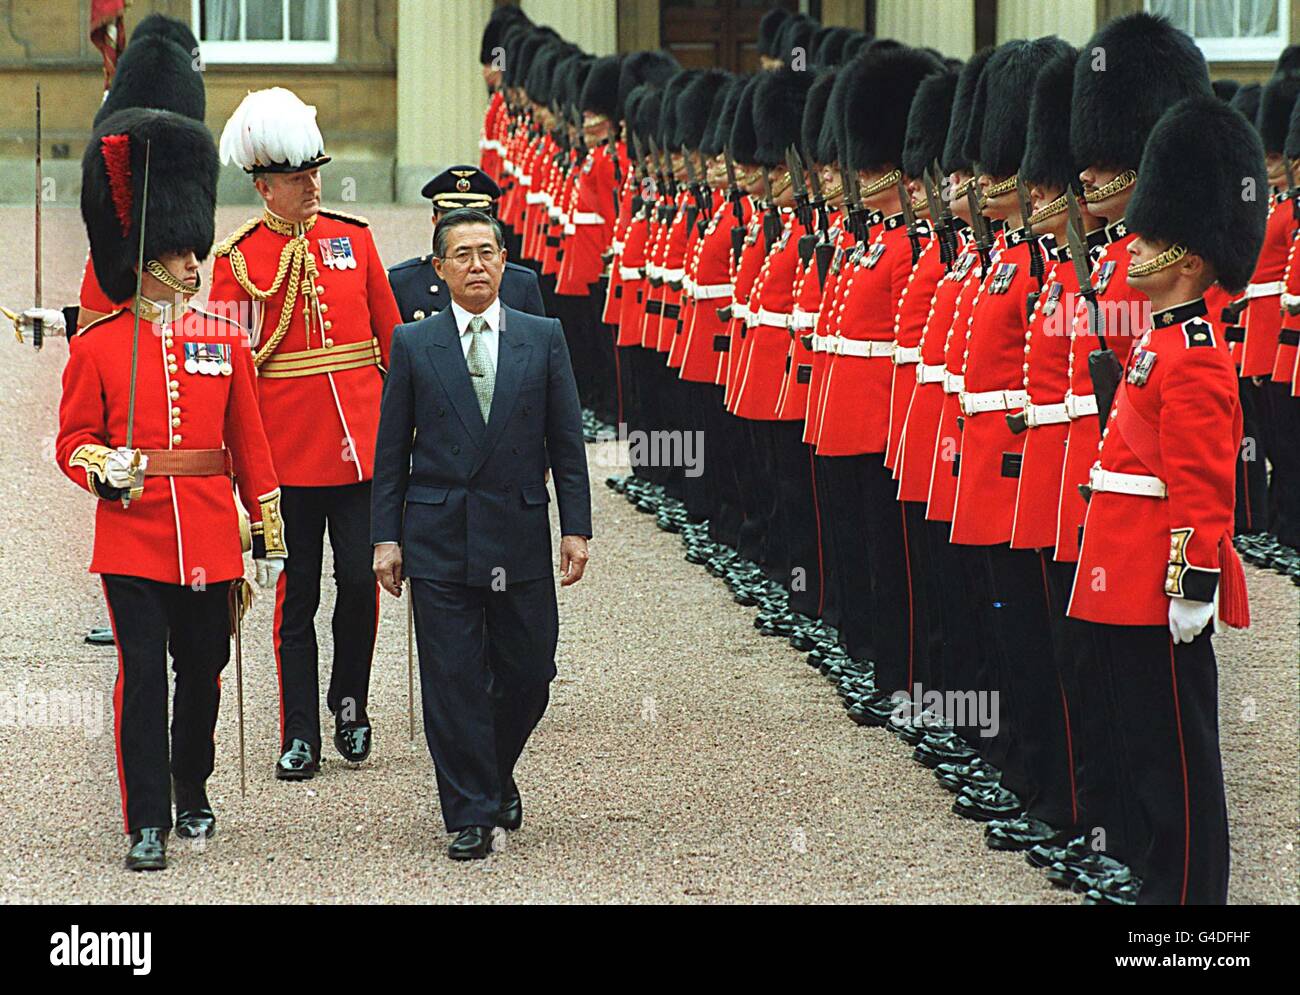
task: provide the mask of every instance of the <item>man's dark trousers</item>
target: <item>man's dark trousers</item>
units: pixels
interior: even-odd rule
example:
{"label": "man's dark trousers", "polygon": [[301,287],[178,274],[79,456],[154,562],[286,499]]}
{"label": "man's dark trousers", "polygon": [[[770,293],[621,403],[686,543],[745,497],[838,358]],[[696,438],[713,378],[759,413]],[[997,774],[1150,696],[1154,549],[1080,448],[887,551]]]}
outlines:
{"label": "man's dark trousers", "polygon": [[442,812],[447,831],[495,824],[500,804],[512,791],[514,767],[528,739],[547,707],[558,635],[558,614],[554,581],[550,577],[510,585],[504,590],[416,578],[411,580],[418,643],[425,736],[435,764]]}

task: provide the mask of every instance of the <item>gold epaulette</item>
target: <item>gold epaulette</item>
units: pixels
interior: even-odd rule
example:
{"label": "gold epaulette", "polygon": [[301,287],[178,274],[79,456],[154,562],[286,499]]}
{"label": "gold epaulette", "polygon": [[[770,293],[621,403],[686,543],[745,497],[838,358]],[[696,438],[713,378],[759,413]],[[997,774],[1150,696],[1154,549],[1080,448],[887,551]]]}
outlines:
{"label": "gold epaulette", "polygon": [[322,208],[318,210],[318,214],[334,219],[353,223],[363,227],[368,227],[369,223],[366,218],[341,211],[333,209]]}
{"label": "gold epaulette", "polygon": [[82,327],[75,333],[78,337],[85,334],[95,327],[104,324],[124,312],[130,309],[124,306],[95,319]]}
{"label": "gold epaulette", "polygon": [[212,250],[215,257],[220,257],[228,255],[232,248],[251,233],[260,223],[263,219],[259,216],[249,219]]}

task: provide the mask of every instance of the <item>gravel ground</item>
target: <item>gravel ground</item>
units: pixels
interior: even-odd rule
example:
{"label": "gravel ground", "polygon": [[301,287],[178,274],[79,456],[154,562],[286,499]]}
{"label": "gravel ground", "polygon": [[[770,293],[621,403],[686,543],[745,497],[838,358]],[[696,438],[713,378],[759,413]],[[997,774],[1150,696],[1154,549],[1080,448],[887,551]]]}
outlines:
{"label": "gravel ground", "polygon": [[[273,781],[278,705],[270,635],[271,602],[261,597],[245,626],[245,688],[249,773],[248,796],[240,798],[233,668],[227,669],[212,793],[220,834],[201,850],[174,840],[171,870],[150,876],[125,873],[111,722],[115,653],[81,644],[83,631],[106,617],[98,582],[85,572],[92,534],[92,501],[51,466],[64,344],[55,340],[39,355],[8,341],[0,372],[0,495],[12,513],[0,532],[0,832],[0,899],[6,902],[742,902],[1061,903],[1075,900],[1052,889],[1018,857],[986,851],[979,827],[949,814],[950,798],[891,735],[849,723],[832,689],[784,643],[760,637],[721,583],[681,559],[680,543],[603,486],[613,449],[591,448],[596,537],[585,582],[561,593],[562,631],[552,704],[520,766],[526,824],[493,859],[465,867],[448,862],[429,760],[420,730],[408,741],[404,609],[385,596],[372,691],[377,746],[370,762],[353,770],[329,755],[322,775],[300,786]],[[1297,589],[1285,579],[1247,566],[1255,628],[1219,638],[1221,721],[1233,839],[1232,901],[1246,903],[1297,902]],[[72,209],[46,212],[46,303],[73,301],[85,254],[79,219]],[[426,250],[429,220],[421,209],[385,207],[366,210],[389,262]],[[13,308],[31,302],[31,264],[23,258],[0,270],[0,301]],[[30,211],[3,207],[0,217],[12,233],[30,231]],[[245,216],[241,208],[220,210],[217,229],[227,232]],[[324,661],[331,637],[320,625]],[[321,618],[333,603],[327,585]]]}

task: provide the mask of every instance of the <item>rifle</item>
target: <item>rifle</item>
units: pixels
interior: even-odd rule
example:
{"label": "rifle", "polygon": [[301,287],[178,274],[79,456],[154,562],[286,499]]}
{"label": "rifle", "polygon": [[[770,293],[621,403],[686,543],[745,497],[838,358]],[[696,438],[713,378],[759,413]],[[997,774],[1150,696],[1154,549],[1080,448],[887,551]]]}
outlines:
{"label": "rifle", "polygon": [[868,234],[866,220],[866,213],[861,200],[859,177],[856,170],[850,170],[845,163],[841,163],[841,178],[846,200],[849,206],[847,211],[848,219],[847,226],[851,231],[856,241],[860,243],[865,241]]}
{"label": "rifle", "polygon": [[818,239],[814,232],[813,211],[805,184],[805,180],[799,159],[798,153],[792,144],[786,151],[787,168],[790,174],[795,193],[796,215],[805,228],[805,234],[798,239],[798,255],[801,265],[806,268],[811,260]]}
{"label": "rifle", "polygon": [[952,212],[951,199],[948,193],[948,186],[938,161],[936,158],[932,163],[931,167],[935,198],[939,204],[941,221],[944,232],[944,239],[947,244],[947,253],[950,266],[956,260],[958,243],[956,219]]}
{"label": "rifle", "polygon": [[687,189],[691,196],[691,201],[685,205],[685,216],[686,226],[688,230],[692,227],[703,212],[703,208],[699,194],[697,177],[695,173],[694,164],[688,151],[683,149],[684,164],[687,177]]}
{"label": "rifle", "polygon": [[1101,427],[1104,432],[1114,397],[1123,376],[1123,368],[1113,350],[1107,346],[1103,317],[1097,298],[1097,293],[1091,281],[1090,260],[1086,244],[1079,201],[1073,189],[1068,189],[1066,193],[1069,216],[1066,229],[1069,249],[1081,292],[1087,304],[1090,330],[1097,336],[1099,348],[1090,352],[1088,359],[1089,373],[1097,400],[1098,414]]}
{"label": "rifle", "polygon": [[[1036,279],[1040,293],[1043,287],[1045,268],[1043,257],[1034,234],[1032,222],[1032,211],[1028,191],[1023,181],[1017,174],[1016,183],[1017,196],[1019,201],[1023,227],[1028,235],[1027,239],[1030,249],[1030,275]],[[1030,296],[1030,306],[1032,311],[1032,303],[1038,297],[1036,292]]]}
{"label": "rifle", "polygon": [[736,223],[732,228],[730,233],[733,256],[738,265],[742,253],[745,234],[743,204],[744,193],[739,186],[735,166],[729,147],[724,147],[724,159],[728,182],[728,199],[732,202],[733,215]]}
{"label": "rifle", "polygon": [[897,183],[901,209],[904,215],[911,251],[913,268],[917,265],[922,251],[920,241],[921,233],[918,227],[917,219],[912,205],[910,193],[903,178],[900,173]]}
{"label": "rifle", "polygon": [[639,174],[640,179],[636,186],[631,205],[633,218],[645,207],[645,200],[642,194],[645,181],[649,178],[649,172],[645,162],[645,153],[639,135],[635,132],[630,133],[636,159],[636,169]]}
{"label": "rifle", "polygon": [[764,191],[764,215],[762,221],[762,228],[766,252],[770,252],[774,244],[780,237],[782,226],[778,210],[775,206],[770,174],[766,167],[761,167]]}

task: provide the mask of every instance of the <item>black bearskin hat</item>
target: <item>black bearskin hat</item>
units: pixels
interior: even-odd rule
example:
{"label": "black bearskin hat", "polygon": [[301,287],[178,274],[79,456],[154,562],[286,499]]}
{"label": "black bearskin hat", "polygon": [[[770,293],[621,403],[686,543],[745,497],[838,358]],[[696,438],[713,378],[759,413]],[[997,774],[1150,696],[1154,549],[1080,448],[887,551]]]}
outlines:
{"label": "black bearskin hat", "polygon": [[972,110],[972,128],[967,134],[965,149],[968,158],[987,175],[998,178],[1008,177],[1016,173],[1024,154],[1030,102],[1036,77],[1046,63],[1069,49],[1068,44],[1054,36],[1028,41],[1009,41],[997,49],[980,80]]}
{"label": "black bearskin hat", "polygon": [[504,39],[507,29],[516,23],[529,23],[529,20],[520,7],[512,6],[501,6],[494,9],[482,32],[479,61],[480,65],[487,65],[493,61],[496,49],[504,46]]}
{"label": "black bearskin hat", "polygon": [[1285,48],[1280,55],[1273,71],[1279,73],[1291,71],[1300,71],[1300,44],[1292,44]]}
{"label": "black bearskin hat", "polygon": [[706,157],[710,158],[722,153],[730,121],[727,112],[731,96],[744,84],[738,76],[727,72],[724,78],[713,94],[708,117],[699,145],[699,151]]}
{"label": "black bearskin hat", "polygon": [[1241,86],[1240,82],[1234,79],[1225,78],[1212,81],[1212,89],[1217,98],[1229,104]]}
{"label": "black bearskin hat", "polygon": [[806,69],[813,59],[812,42],[819,26],[817,21],[807,15],[797,14],[788,18],[782,26],[777,43],[777,50],[774,54],[789,68],[792,64],[797,50],[803,52],[803,62],[802,69]]}
{"label": "black bearskin hat", "polygon": [[1290,159],[1300,158],[1300,100],[1297,101],[1292,110],[1288,130],[1283,152],[1285,156]]}
{"label": "black bearskin hat", "polygon": [[1071,142],[1074,159],[1085,166],[1097,164],[1119,169],[1136,168],[1151,129],[1168,108],[1185,97],[1197,95],[1212,96],[1205,58],[1191,38],[1164,18],[1140,12],[1115,19],[1101,27],[1082,48],[1075,68]]}
{"label": "black bearskin hat", "polygon": [[736,163],[749,164],[757,164],[756,151],[758,140],[754,115],[754,99],[758,84],[767,74],[761,73],[749,79],[741,91],[735,106],[729,140],[732,157]]}
{"label": "black bearskin hat", "polygon": [[753,97],[753,119],[758,138],[755,152],[756,162],[769,167],[784,163],[787,147],[800,141],[805,99],[814,79],[812,72],[781,69],[762,76]]}
{"label": "black bearskin hat", "polygon": [[146,142],[149,147],[148,215],[145,227],[144,259],[152,260],[166,253],[192,249],[200,260],[206,259],[213,243],[218,157],[212,135],[202,123],[169,111],[129,107],[107,118],[95,128],[82,159],[81,211],[90,243],[92,262],[97,280],[110,299],[123,302],[134,295],[145,165]]}
{"label": "black bearskin hat", "polygon": [[844,61],[843,52],[846,44],[854,34],[853,29],[838,26],[825,29],[815,51],[813,61],[815,65],[822,68],[840,65]]}
{"label": "black bearskin hat", "polygon": [[[643,152],[650,154],[649,139],[654,138],[657,144],[663,94],[660,88],[644,85],[635,89],[634,94],[641,94],[635,102],[635,118],[634,129],[643,144]],[[629,97],[629,104],[634,103]]]}
{"label": "black bearskin hat", "polygon": [[760,55],[776,58],[781,56],[776,46],[779,34],[784,24],[790,17],[790,13],[783,8],[778,7],[768,10],[760,19],[758,32],[757,49]]}
{"label": "black bearskin hat", "polygon": [[1072,155],[1069,140],[1074,69],[1077,53],[1072,47],[1053,57],[1042,69],[1034,82],[1024,154],[1018,172],[1025,184],[1039,184],[1047,188],[1063,190],[1075,184],[1081,168]]}
{"label": "black bearskin hat", "polygon": [[676,116],[676,131],[674,137],[674,146],[698,150],[703,143],[714,107],[715,99],[723,90],[730,75],[726,70],[711,68],[701,71],[690,79],[677,97]]}
{"label": "black bearskin hat", "polygon": [[916,178],[922,176],[936,160],[941,160],[952,112],[952,107],[959,77],[957,72],[945,71],[926,77],[918,87],[910,108],[901,163],[901,167],[905,175]]}
{"label": "black bearskin hat", "polygon": [[877,171],[901,165],[910,108],[917,89],[923,79],[942,68],[937,59],[922,50],[900,46],[877,46],[861,58],[843,68],[836,79],[835,90],[843,94],[840,106],[843,142],[842,157],[850,169]]}
{"label": "black bearskin hat", "polygon": [[[1258,136],[1240,114],[1211,95],[1187,98],[1166,111],[1152,130],[1138,168],[1138,179],[1126,212],[1129,229],[1148,239],[1185,246],[1190,252],[1202,256],[1214,267],[1219,283],[1231,294],[1239,293],[1250,281],[1263,240],[1268,213],[1267,179],[1263,148]],[[1255,197],[1243,196],[1244,180],[1254,181]]]}
{"label": "black bearskin hat", "polygon": [[642,84],[661,85],[682,68],[674,58],[664,51],[640,51],[625,56],[621,63],[617,87],[618,116],[623,119],[627,118],[625,103],[634,88]]}
{"label": "black bearskin hat", "polygon": [[614,55],[598,57],[591,66],[581,92],[580,107],[582,111],[605,116],[617,124],[619,115],[618,88],[621,66],[621,57]]}
{"label": "black bearskin hat", "polygon": [[828,158],[826,154],[829,150],[823,147],[823,129],[828,116],[829,99],[839,70],[835,68],[824,69],[816,78],[806,95],[800,135],[800,143],[803,153],[814,162],[823,163],[836,161],[834,153]]}
{"label": "black bearskin hat", "polygon": [[1300,94],[1300,69],[1276,74],[1263,85],[1255,123],[1263,142],[1266,153],[1281,153],[1285,144],[1291,112]]}
{"label": "black bearskin hat", "polygon": [[941,163],[941,167],[946,174],[970,170],[972,165],[964,153],[965,136],[972,123],[971,112],[979,82],[985,68],[995,52],[995,48],[989,47],[976,52],[965,64],[960,71],[954,98],[947,137],[945,141]]}
{"label": "black bearskin hat", "polygon": [[189,25],[182,21],[159,13],[152,13],[143,18],[130,33],[127,47],[146,37],[163,37],[179,46],[192,60],[198,53],[198,42]]}
{"label": "black bearskin hat", "polygon": [[1230,101],[1230,105],[1239,111],[1253,125],[1255,124],[1261,99],[1262,85],[1256,81],[1242,85]]}
{"label": "black bearskin hat", "polygon": [[203,74],[195,65],[195,57],[164,35],[160,33],[134,37],[121,56],[108,91],[94,118],[95,125],[119,110],[134,107],[145,107],[170,111],[200,121],[204,120],[206,104]]}
{"label": "black bearskin hat", "polygon": [[548,27],[532,27],[514,43],[514,50],[507,49],[507,59],[504,73],[506,86],[525,88],[533,61],[544,46],[561,40],[558,34]]}
{"label": "black bearskin hat", "polygon": [[677,149],[677,126],[678,101],[682,93],[699,72],[698,70],[683,70],[671,78],[664,86],[658,131],[655,138],[661,150]]}

